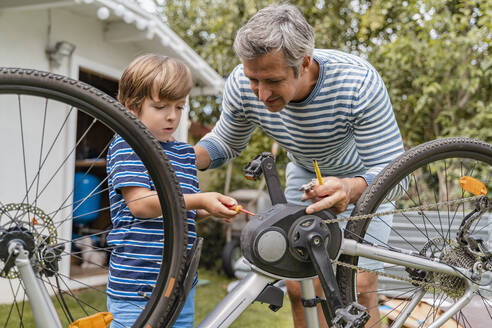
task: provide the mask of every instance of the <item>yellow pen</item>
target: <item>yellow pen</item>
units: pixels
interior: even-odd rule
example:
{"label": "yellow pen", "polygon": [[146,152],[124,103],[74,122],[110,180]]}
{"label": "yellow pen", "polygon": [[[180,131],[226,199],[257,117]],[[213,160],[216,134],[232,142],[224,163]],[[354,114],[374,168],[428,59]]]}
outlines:
{"label": "yellow pen", "polygon": [[313,164],[314,166],[317,179],[318,179],[319,185],[322,185],[323,183],[323,181],[321,173],[316,160],[313,160]]}

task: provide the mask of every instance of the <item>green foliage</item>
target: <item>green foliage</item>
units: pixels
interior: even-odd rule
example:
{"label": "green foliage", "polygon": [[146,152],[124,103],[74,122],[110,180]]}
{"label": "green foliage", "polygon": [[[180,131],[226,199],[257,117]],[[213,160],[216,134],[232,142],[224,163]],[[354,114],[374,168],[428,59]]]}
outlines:
{"label": "green foliage", "polygon": [[222,222],[211,219],[207,219],[197,224],[197,231],[199,236],[203,238],[203,246],[200,261],[200,266],[209,270],[221,271],[221,260],[223,248],[225,244],[225,236]]}
{"label": "green foliage", "polygon": [[[488,0],[388,0],[360,1],[341,0],[337,1],[308,0],[304,1],[289,1],[297,6],[315,29],[316,48],[334,48],[360,55],[373,64],[385,81],[406,146],[410,147],[435,138],[450,136],[469,136],[492,142],[492,60],[490,54],[492,30],[492,2]],[[226,77],[239,62],[234,53],[232,46],[236,32],[258,9],[277,1],[257,0],[168,0],[158,7],[168,24],[220,74]],[[256,132],[246,151],[236,160],[231,189],[250,186],[242,176],[241,169],[245,164],[261,151],[268,151],[271,143],[263,133]],[[220,114],[220,97],[196,97],[192,102],[192,120],[214,125]],[[214,170],[218,181],[216,188],[223,187],[225,171]],[[279,156],[279,168],[284,167],[285,155]],[[202,111],[206,105],[213,110],[209,116]]]}
{"label": "green foliage", "polygon": [[428,1],[374,1],[362,18],[359,39],[365,40],[368,58],[385,80],[406,145],[410,147],[435,138],[461,135],[473,137],[492,142],[492,111],[491,96],[492,78],[490,50],[492,15],[492,3],[488,1],[452,1],[430,0]]}

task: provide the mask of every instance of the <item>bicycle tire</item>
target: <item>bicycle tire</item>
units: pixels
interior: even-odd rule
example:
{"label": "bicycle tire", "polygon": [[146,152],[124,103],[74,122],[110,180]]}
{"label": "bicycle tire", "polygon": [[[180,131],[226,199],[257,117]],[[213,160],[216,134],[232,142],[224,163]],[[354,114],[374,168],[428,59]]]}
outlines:
{"label": "bicycle tire", "polygon": [[236,237],[232,237],[230,242],[227,242],[224,246],[222,253],[222,268],[226,275],[230,278],[235,278],[235,273],[234,266],[241,256],[240,243],[240,238]]}
{"label": "bicycle tire", "polygon": [[[354,209],[351,216],[376,213],[379,207],[383,202],[389,203],[385,197],[389,195],[392,189],[404,181],[408,182],[408,189],[402,197],[403,199],[390,202],[394,209],[405,209],[424,204],[423,196],[412,203],[409,194],[419,194],[419,187],[422,194],[427,193],[426,197],[432,198],[435,203],[444,199],[453,193],[459,195],[457,181],[451,178],[457,171],[451,166],[455,163],[460,163],[462,171],[458,174],[475,176],[485,184],[489,191],[492,187],[490,171],[492,164],[492,145],[482,141],[461,137],[440,139],[428,142],[411,149],[389,164],[374,180],[361,196]],[[446,237],[451,236],[450,232],[455,224],[454,219],[457,214],[457,208],[448,208],[448,217],[446,222],[444,211],[441,219],[441,206],[436,206],[437,210],[426,212],[425,210],[415,213],[415,217],[421,216],[429,242],[433,236],[439,235],[441,230]],[[394,221],[391,229],[395,239],[399,240],[408,249],[415,251],[416,245],[409,245],[418,241],[411,234],[418,230],[416,235],[424,234],[421,224],[408,214],[408,218],[404,218],[402,223],[398,226]],[[357,300],[356,281],[356,271],[347,267],[338,265],[337,270],[337,280],[344,304],[348,304]],[[366,237],[366,233],[370,220],[348,221],[344,237],[360,241]],[[437,174],[436,167],[444,168],[444,172],[449,168],[445,179],[446,191],[450,193],[445,197],[435,191],[440,186],[430,182],[440,182],[434,178]],[[339,261],[352,265],[357,266],[359,258],[342,254]],[[461,310],[458,317],[454,319],[460,324],[474,322],[466,317]],[[441,227],[431,221],[431,215],[436,215],[436,211]],[[410,228],[404,228],[404,223],[406,219],[414,221]],[[423,187],[428,184],[433,185],[436,189],[429,191]],[[449,296],[444,292],[440,297],[444,300]],[[395,299],[403,299],[408,297],[400,295]],[[397,229],[400,229],[401,236],[396,236]],[[388,293],[388,291],[381,288],[380,293]],[[462,191],[460,196],[471,195]],[[452,211],[454,220],[449,220]],[[432,312],[438,310],[434,304]],[[422,179],[417,181],[414,176],[418,176]],[[491,304],[489,298],[484,304]],[[461,210],[465,213],[465,204]],[[492,322],[489,309],[489,320]],[[472,170],[466,172],[467,167]],[[388,270],[394,270],[391,266]],[[429,175],[420,174],[424,172]]]}
{"label": "bicycle tire", "polygon": [[[45,99],[47,105],[58,106],[59,103],[68,105],[100,122],[126,140],[145,165],[153,182],[163,209],[163,218],[171,218],[163,221],[165,245],[162,257],[159,276],[146,305],[133,327],[162,327],[166,326],[174,302],[179,291],[179,286],[184,276],[187,239],[186,211],[183,198],[176,175],[160,144],[137,118],[116,100],[90,85],[60,75],[36,70],[15,68],[0,68],[0,96],[18,95],[19,101],[19,108],[22,102],[21,98],[27,102],[34,101],[30,98]],[[31,188],[26,187],[26,195],[28,200]],[[8,107],[1,110],[7,115]],[[40,157],[44,146],[41,142]],[[21,141],[24,147],[24,135]],[[10,186],[1,185],[3,189]],[[40,168],[35,178],[40,174]],[[45,110],[45,121],[47,117]]]}

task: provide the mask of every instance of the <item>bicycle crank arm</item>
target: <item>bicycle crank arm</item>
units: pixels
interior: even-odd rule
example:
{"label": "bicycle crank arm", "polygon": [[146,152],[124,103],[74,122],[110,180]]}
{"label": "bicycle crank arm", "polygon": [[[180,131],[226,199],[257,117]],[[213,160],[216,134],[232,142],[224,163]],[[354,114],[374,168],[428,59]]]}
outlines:
{"label": "bicycle crank arm", "polygon": [[327,321],[335,327],[358,328],[362,328],[369,318],[367,311],[363,306],[355,302],[344,307],[339,289],[336,281],[336,277],[333,269],[327,247],[330,244],[331,232],[326,223],[318,217],[310,216],[299,219],[292,228],[291,241],[293,248],[297,250],[306,250],[320,280],[326,299],[321,301],[322,310]]}

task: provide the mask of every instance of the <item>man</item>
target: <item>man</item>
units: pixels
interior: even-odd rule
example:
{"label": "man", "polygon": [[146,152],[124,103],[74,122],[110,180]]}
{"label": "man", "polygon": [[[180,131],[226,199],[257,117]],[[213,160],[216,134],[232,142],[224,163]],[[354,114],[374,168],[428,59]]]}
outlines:
{"label": "man", "polygon": [[[353,206],[367,186],[382,168],[403,152],[402,141],[387,92],[381,78],[372,66],[358,57],[334,50],[314,50],[314,36],[313,29],[294,5],[270,5],[257,13],[237,33],[234,44],[235,51],[242,63],[233,70],[226,83],[222,106],[222,114],[215,128],[199,142],[195,148],[198,169],[215,168],[235,157],[246,148],[251,135],[258,125],[287,151],[290,161],[286,171],[286,197],[289,202],[300,204],[307,200],[314,202],[305,209],[307,214],[328,208],[348,216]],[[304,327],[304,315],[300,297],[300,284],[288,281],[287,286],[293,309],[295,327]],[[313,159],[318,161],[325,182],[304,193],[297,191],[299,187],[314,178]],[[370,273],[358,273],[358,291],[377,290],[377,276]],[[390,223],[371,223],[368,234],[377,240],[388,241]],[[377,295],[373,294],[368,298],[361,293],[358,301],[368,308],[373,321],[378,321]],[[319,280],[316,293],[320,295]]]}

